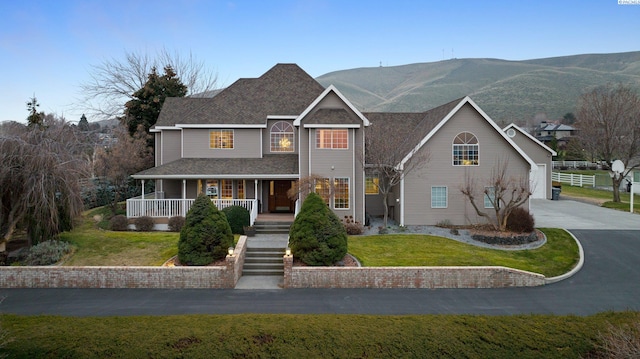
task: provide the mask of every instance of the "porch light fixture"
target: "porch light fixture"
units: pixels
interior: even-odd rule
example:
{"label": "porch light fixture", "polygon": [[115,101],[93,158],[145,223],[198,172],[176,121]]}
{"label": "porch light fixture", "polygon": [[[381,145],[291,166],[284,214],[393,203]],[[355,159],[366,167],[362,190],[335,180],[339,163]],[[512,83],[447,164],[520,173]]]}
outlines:
{"label": "porch light fixture", "polygon": [[287,256],[291,256],[291,250],[288,246],[285,251],[285,255]]}
{"label": "porch light fixture", "polygon": [[229,256],[233,256],[234,254],[234,249],[233,247],[229,247],[228,250],[228,254]]}

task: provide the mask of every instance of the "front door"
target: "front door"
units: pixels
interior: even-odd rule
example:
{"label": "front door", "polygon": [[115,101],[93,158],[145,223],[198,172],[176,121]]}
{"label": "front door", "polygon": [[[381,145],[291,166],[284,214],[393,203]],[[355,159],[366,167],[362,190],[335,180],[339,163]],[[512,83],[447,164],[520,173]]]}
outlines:
{"label": "front door", "polygon": [[283,180],[279,180],[275,181],[270,181],[269,186],[269,212],[293,212],[294,208],[294,202],[288,198],[287,192],[291,187],[293,181]]}

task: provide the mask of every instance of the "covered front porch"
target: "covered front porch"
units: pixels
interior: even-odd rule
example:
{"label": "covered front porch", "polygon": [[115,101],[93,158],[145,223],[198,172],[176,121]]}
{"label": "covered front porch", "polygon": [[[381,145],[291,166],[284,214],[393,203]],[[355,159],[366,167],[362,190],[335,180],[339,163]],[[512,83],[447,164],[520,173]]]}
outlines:
{"label": "covered front porch", "polygon": [[[136,218],[144,216],[148,216],[154,218],[170,218],[176,216],[185,216],[191,207],[195,199],[161,199],[155,198],[156,194],[154,193],[145,197],[141,196],[126,200],[126,214],[128,218]],[[232,206],[240,206],[246,208],[250,214],[250,225],[254,224],[258,216],[258,199],[211,199],[219,210]]]}

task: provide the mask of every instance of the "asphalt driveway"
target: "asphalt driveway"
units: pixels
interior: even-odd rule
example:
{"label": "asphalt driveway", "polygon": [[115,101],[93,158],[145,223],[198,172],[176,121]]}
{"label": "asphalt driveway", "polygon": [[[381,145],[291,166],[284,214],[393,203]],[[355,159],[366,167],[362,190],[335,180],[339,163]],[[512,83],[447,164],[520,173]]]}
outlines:
{"label": "asphalt driveway", "polygon": [[540,199],[532,199],[530,202],[530,209],[535,219],[535,227],[565,228],[570,230],[575,229],[620,230],[640,230],[640,215],[601,207],[591,204],[565,199],[555,201]]}

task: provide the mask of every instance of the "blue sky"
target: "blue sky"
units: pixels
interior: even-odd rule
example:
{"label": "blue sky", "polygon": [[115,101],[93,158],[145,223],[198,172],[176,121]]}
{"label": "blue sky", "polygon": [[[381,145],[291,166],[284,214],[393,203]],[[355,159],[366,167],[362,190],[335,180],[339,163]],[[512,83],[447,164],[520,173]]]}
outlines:
{"label": "blue sky", "polygon": [[64,115],[69,121],[77,121],[83,112],[79,85],[90,78],[91,67],[111,58],[121,59],[126,51],[154,53],[162,48],[186,54],[190,52],[218,74],[221,85],[228,85],[241,77],[257,77],[279,62],[295,62],[314,77],[333,71],[360,67],[391,66],[422,62],[433,62],[451,58],[493,58],[519,60],[589,53],[640,51],[640,5],[618,5],[618,0],[533,0],[485,1],[471,0],[413,1],[395,0],[391,1],[301,0],[248,1],[234,0],[217,1],[181,0],[164,1],[138,0],[80,1],[22,0],[0,2],[0,67],[4,71],[0,85],[0,121],[16,120],[24,122],[27,116],[26,103],[35,93],[42,111]]}

